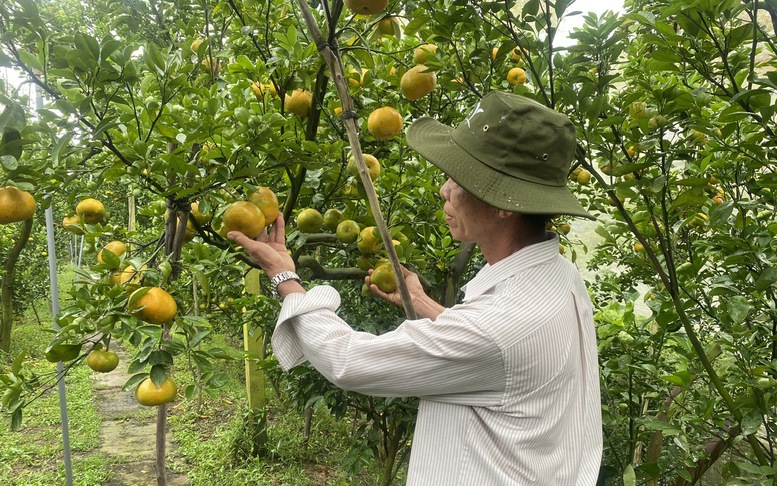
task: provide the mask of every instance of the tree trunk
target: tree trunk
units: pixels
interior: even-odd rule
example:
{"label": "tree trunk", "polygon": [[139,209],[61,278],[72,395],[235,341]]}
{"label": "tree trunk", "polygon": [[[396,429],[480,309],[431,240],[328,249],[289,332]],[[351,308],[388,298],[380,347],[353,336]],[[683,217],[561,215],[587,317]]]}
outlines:
{"label": "tree trunk", "polygon": [[22,223],[21,229],[19,237],[9,253],[5,263],[4,270],[0,287],[0,301],[2,305],[2,313],[0,316],[0,350],[6,353],[10,352],[11,337],[11,333],[13,322],[13,291],[14,277],[17,263],[22,250],[26,245],[31,232],[33,221],[32,217]]}

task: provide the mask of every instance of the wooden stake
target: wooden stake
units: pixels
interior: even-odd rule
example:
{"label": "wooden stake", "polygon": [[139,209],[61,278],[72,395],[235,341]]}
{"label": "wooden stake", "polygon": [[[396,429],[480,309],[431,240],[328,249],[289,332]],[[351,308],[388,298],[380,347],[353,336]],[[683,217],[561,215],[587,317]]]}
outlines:
{"label": "wooden stake", "polygon": [[[337,90],[343,110],[343,120],[361,181],[365,189],[370,208],[396,277],[405,312],[408,319],[416,319],[416,314],[412,305],[411,299],[388,227],[382,215],[374,187],[364,160],[358,135],[358,127],[353,102],[350,95],[341,60],[335,47],[331,46],[324,38],[305,0],[297,0],[308,28],[314,40],[332,75],[334,84]],[[331,23],[333,26],[337,19],[332,19]]]}

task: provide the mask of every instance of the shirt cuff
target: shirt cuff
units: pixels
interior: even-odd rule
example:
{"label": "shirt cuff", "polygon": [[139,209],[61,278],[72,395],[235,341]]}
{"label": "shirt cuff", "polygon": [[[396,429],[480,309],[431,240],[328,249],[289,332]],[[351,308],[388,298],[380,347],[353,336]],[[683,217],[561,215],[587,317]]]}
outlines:
{"label": "shirt cuff", "polygon": [[301,315],[325,310],[336,311],[340,304],[340,297],[337,291],[329,286],[317,286],[304,293],[290,293],[284,299],[272,338],[273,351],[283,371],[288,371],[292,368],[306,361],[299,339],[293,327],[293,319]]}

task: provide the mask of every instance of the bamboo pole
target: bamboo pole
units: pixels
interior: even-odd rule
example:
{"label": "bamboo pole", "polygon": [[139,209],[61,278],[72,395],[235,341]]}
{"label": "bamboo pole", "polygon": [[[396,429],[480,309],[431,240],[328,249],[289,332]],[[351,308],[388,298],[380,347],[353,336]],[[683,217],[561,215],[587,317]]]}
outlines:
{"label": "bamboo pole", "polygon": [[[392,243],[392,239],[386,223],[381,212],[375,189],[364,160],[358,135],[357,117],[348,88],[347,80],[344,75],[344,70],[336,47],[329,44],[324,38],[305,0],[297,0],[305,21],[317,47],[329,69],[339,96],[343,110],[342,118],[357,167],[360,179],[365,189],[369,206],[375,221],[396,277],[405,312],[408,319],[415,319],[416,315],[411,300],[408,288],[404,278],[396,251]],[[335,25],[336,19],[331,19],[331,24]]]}

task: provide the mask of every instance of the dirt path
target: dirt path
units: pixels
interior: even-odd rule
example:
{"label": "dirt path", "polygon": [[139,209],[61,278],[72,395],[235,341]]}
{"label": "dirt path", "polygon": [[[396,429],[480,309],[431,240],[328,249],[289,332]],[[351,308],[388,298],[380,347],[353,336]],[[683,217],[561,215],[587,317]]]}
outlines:
{"label": "dirt path", "polygon": [[[100,434],[100,452],[107,458],[114,476],[107,482],[105,486],[157,486],[155,462],[156,407],[144,407],[137,403],[132,392],[126,392],[121,389],[130,376],[125,370],[130,358],[122,348],[112,347],[121,359],[119,368],[109,373],[95,373],[94,387],[97,398],[97,409],[102,419],[102,426]],[[189,485],[188,479],[184,476],[175,474],[167,469],[167,484],[173,486]],[[169,457],[174,448],[168,431],[166,451]]]}

